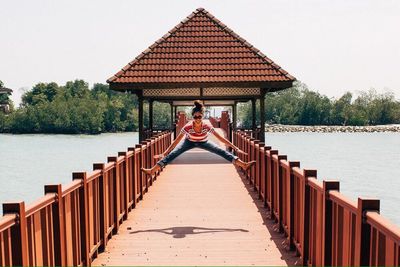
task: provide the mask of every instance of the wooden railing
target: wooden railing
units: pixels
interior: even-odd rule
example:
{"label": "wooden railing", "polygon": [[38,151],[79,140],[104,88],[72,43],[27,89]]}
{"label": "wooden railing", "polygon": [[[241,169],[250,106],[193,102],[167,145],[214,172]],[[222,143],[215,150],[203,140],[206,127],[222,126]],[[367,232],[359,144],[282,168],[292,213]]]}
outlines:
{"label": "wooden railing", "polygon": [[390,223],[379,214],[379,199],[358,198],[358,202],[353,202],[339,192],[339,181],[317,180],[317,170],[300,169],[300,162],[288,161],[286,155],[279,155],[278,151],[260,142],[251,136],[251,131],[234,131],[233,143],[249,154],[247,156],[239,155],[242,160],[256,160],[256,166],[247,172],[246,176],[270,212],[271,219],[275,220],[278,229],[287,237],[288,247],[296,252],[301,258],[301,265],[327,266],[398,266],[400,262],[400,228]]}
{"label": "wooden railing", "polygon": [[122,221],[127,219],[129,213],[143,197],[156,178],[143,175],[139,168],[152,166],[155,162],[153,156],[162,152],[171,144],[171,132],[162,132],[134,147],[128,148],[128,152],[121,152],[115,157],[109,157],[107,163],[97,163],[93,165],[93,172],[88,173],[84,172],[73,173],[73,182],[65,186],[59,185],[46,185],[44,196],[28,206],[23,202],[9,203],[2,204],[4,216],[0,219],[0,266],[87,266],[91,264],[92,259],[106,248],[108,240],[117,233]]}

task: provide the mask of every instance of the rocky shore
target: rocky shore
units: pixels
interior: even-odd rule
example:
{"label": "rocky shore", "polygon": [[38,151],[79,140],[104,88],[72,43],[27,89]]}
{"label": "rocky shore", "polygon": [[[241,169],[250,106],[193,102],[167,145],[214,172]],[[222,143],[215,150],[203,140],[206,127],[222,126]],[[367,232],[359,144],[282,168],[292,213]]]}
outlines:
{"label": "rocky shore", "polygon": [[400,132],[400,124],[394,125],[389,125],[367,126],[313,126],[291,125],[286,125],[274,124],[272,125],[266,125],[265,131],[268,132],[306,132],[329,133],[340,133],[338,132],[346,133],[363,132],[367,133],[384,132]]}

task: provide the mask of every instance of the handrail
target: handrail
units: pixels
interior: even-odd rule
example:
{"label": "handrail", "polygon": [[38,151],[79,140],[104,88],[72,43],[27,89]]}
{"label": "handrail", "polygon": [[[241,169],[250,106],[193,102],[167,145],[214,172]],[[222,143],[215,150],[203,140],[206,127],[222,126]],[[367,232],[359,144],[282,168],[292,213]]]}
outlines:
{"label": "handrail", "polygon": [[7,214],[0,218],[0,232],[2,232],[8,229],[16,224],[17,216],[16,214]]}
{"label": "handrail", "polygon": [[87,182],[89,182],[95,179],[96,179],[101,176],[102,171],[100,170],[94,170],[94,171],[89,174],[88,174],[87,178]]}
{"label": "handrail", "polygon": [[388,220],[382,216],[376,211],[369,211],[365,214],[366,218],[366,222],[383,233],[394,240],[400,241],[400,227],[399,227]]}
{"label": "handrail", "polygon": [[52,204],[56,201],[56,194],[46,194],[46,195],[42,197],[33,203],[27,206],[26,205],[25,216],[28,217],[40,210]]}
{"label": "handrail", "polygon": [[[309,266],[366,265],[375,265],[396,266],[400,265],[400,228],[394,225],[379,214],[379,199],[358,198],[358,202],[354,202],[339,192],[339,182],[318,180],[315,170],[308,170],[300,168],[300,163],[288,161],[285,156],[281,155],[269,146],[252,145],[259,141],[253,139],[254,132],[240,130],[233,132],[233,143],[246,152],[251,152],[252,158],[257,160],[256,171],[247,172],[246,177],[258,193],[264,204],[269,210],[270,216],[275,222],[279,231],[284,232],[288,239],[289,248],[296,251],[301,258],[300,264]],[[243,161],[248,159],[242,157]]]}
{"label": "handrail", "polygon": [[80,180],[76,180],[63,187],[62,193],[62,197],[64,197],[77,189],[82,186],[82,181]]}
{"label": "handrail", "polygon": [[[117,157],[108,157],[108,163],[96,163],[92,172],[85,172],[73,173],[73,181],[65,186],[57,185],[45,185],[46,194],[26,207],[24,202],[8,203],[4,204],[4,214],[0,221],[0,264],[26,266],[36,265],[79,266],[90,266],[93,258],[99,253],[104,250],[113,234],[117,233],[121,223],[128,218],[128,213],[136,207],[136,203],[141,200],[152,184],[156,177],[145,177],[139,169],[155,162],[152,158],[155,151],[165,151],[172,141],[170,131],[165,131],[153,135],[151,141],[142,143],[139,147],[129,148],[127,152],[120,152]],[[8,252],[1,255],[3,250]]]}
{"label": "handrail", "polygon": [[357,203],[356,203],[353,201],[352,201],[338,191],[330,191],[328,195],[330,200],[336,202],[347,209],[354,213],[357,213]]}
{"label": "handrail", "polygon": [[308,185],[313,188],[317,190],[323,190],[323,183],[321,181],[317,180],[318,179],[314,177],[310,177],[309,179],[308,177]]}

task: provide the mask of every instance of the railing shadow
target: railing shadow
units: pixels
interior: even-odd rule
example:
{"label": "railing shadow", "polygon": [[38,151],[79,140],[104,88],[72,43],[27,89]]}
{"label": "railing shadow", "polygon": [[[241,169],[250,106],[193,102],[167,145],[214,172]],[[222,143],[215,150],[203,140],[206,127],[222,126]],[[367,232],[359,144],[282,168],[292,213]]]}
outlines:
{"label": "railing shadow", "polygon": [[242,229],[219,228],[207,228],[203,227],[185,226],[180,226],[178,227],[174,227],[158,229],[154,229],[140,230],[129,232],[129,234],[145,233],[150,232],[162,233],[163,234],[172,235],[173,238],[184,238],[188,235],[203,234],[207,233],[228,232],[249,232],[248,230]]}
{"label": "railing shadow", "polygon": [[264,205],[263,201],[259,198],[258,193],[254,188],[254,187],[246,177],[242,170],[236,169],[241,179],[259,212],[262,218],[264,224],[268,230],[271,236],[270,240],[272,240],[275,244],[281,254],[281,259],[285,261],[288,266],[301,265],[301,261],[294,251],[289,251],[289,244],[287,239],[283,236],[278,227],[276,223],[271,218],[270,212]]}

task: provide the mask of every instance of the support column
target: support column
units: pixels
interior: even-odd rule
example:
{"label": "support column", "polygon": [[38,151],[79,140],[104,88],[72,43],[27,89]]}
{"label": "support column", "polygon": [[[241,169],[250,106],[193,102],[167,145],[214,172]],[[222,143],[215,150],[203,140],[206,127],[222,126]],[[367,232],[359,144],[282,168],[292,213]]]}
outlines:
{"label": "support column", "polygon": [[142,96],[138,96],[139,104],[139,108],[138,106],[139,111],[138,114],[139,134],[139,143],[143,141],[144,140],[143,137],[143,121],[144,123],[143,116],[144,112],[143,111],[143,100]]}
{"label": "support column", "polygon": [[173,101],[169,102],[170,106],[170,112],[171,126],[170,125],[171,131],[174,127],[174,119],[175,121],[174,116],[174,111],[173,102],[171,102]]}
{"label": "support column", "polygon": [[234,101],[234,103],[232,107],[232,121],[233,129],[236,130],[237,126],[237,101]]}
{"label": "support column", "polygon": [[255,99],[251,99],[252,107],[252,130],[255,131],[256,129],[256,101]]}
{"label": "support column", "polygon": [[149,102],[149,128],[152,133],[153,127],[153,104],[154,100],[152,99],[150,99]]}
{"label": "support column", "polygon": [[174,106],[174,123],[177,117],[177,106]]}
{"label": "support column", "polygon": [[265,142],[265,96],[264,93],[260,99],[260,126],[261,126],[259,139],[260,139],[261,142]]}

